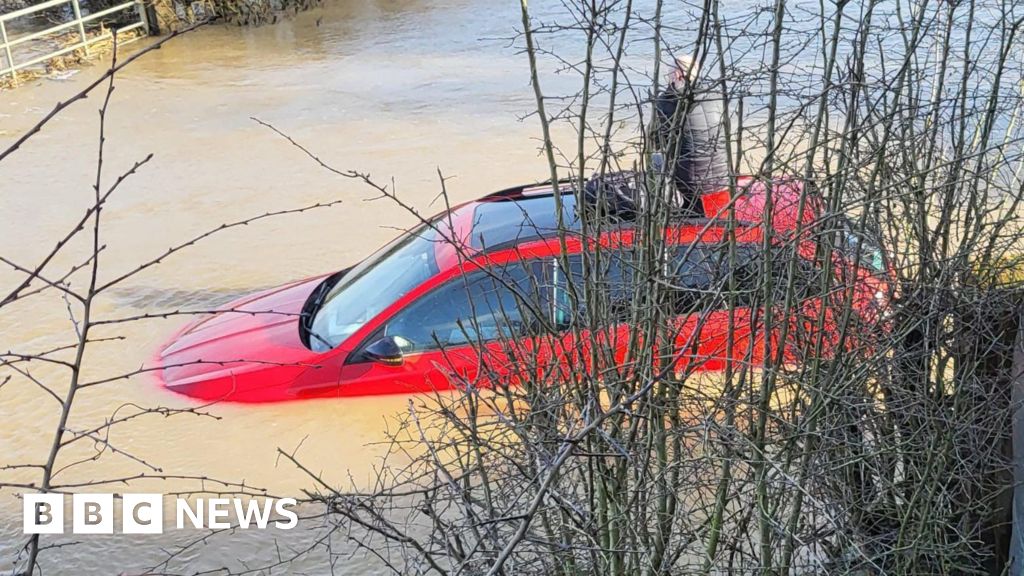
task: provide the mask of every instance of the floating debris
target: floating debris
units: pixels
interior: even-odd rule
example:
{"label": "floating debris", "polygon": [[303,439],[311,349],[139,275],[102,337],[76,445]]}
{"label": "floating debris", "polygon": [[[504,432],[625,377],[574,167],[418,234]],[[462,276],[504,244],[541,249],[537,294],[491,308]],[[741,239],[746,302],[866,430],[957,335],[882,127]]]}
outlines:
{"label": "floating debris", "polygon": [[80,69],[70,69],[57,72],[58,71],[53,72],[47,76],[48,79],[58,81],[64,81],[68,80],[80,72]]}

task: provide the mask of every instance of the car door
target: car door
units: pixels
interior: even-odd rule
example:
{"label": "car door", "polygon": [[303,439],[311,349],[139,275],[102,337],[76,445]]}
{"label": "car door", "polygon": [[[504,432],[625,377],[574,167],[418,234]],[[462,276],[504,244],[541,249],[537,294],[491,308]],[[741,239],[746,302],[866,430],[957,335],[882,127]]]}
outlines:
{"label": "car door", "polygon": [[[529,352],[532,340],[530,333],[546,315],[547,306],[543,301],[531,262],[512,261],[506,264],[460,274],[423,295],[396,312],[356,347],[343,367],[340,382],[340,395],[356,395],[437,391],[459,387],[492,385],[495,378],[502,378],[516,370],[517,357]],[[394,365],[368,360],[362,353],[370,344],[387,337],[400,341],[403,348],[401,364]]]}
{"label": "car door", "polygon": [[[659,334],[659,356],[663,362],[673,362],[675,375],[680,377],[693,372],[723,370],[729,361],[735,364],[759,362],[764,348],[763,341],[751,338],[752,326],[759,321],[754,304],[758,297],[760,260],[757,245],[739,245],[731,255],[726,245],[703,243],[667,245],[663,266],[664,299]],[[553,296],[556,323],[562,331],[555,354],[573,371],[590,370],[606,376],[613,369],[627,369],[637,359],[630,356],[632,346],[645,346],[639,340],[642,336],[632,323],[635,291],[645,282],[638,272],[642,267],[634,252],[624,247],[605,251],[600,255],[588,254],[592,280],[585,281],[582,254],[569,255],[564,262],[555,261]],[[597,358],[598,365],[587,367],[590,358]],[[600,306],[595,312],[588,314],[587,306]]]}
{"label": "car door", "polygon": [[561,370],[557,377],[563,381],[577,381],[583,378],[607,379],[612,372],[627,368],[631,328],[628,322],[634,289],[631,270],[634,265],[630,260],[630,252],[620,246],[585,253],[575,253],[549,261],[555,333],[549,344],[551,356],[556,360]]}
{"label": "car door", "polygon": [[[680,376],[689,371],[721,370],[729,358],[738,359],[749,355],[749,298],[733,297],[734,305],[730,311],[722,286],[728,287],[728,266],[717,258],[717,252],[704,244],[667,245],[659,280],[665,289],[658,332],[660,364],[673,362],[675,374]],[[635,292],[648,282],[639,271],[643,268],[636,252],[626,248],[618,248],[588,255],[591,280],[586,282],[583,267],[583,254],[570,255],[563,264],[556,266],[553,296],[557,322],[564,331],[558,352],[578,371],[588,366],[587,359],[595,358],[598,364],[587,369],[606,376],[610,370],[629,370],[632,363],[645,356],[639,353],[644,345],[640,340],[646,337],[634,323],[634,306],[650,306],[648,302],[634,302]],[[598,306],[592,313],[588,313],[587,306]]]}
{"label": "car door", "polygon": [[669,306],[674,317],[672,324],[675,334],[676,376],[695,372],[724,370],[731,361],[735,369],[740,365],[756,362],[764,344],[751,339],[751,326],[758,321],[752,305],[757,298],[759,261],[750,245],[736,245],[731,251],[727,244],[695,243],[671,246],[668,252],[666,275],[670,284]]}
{"label": "car door", "polygon": [[[682,360],[694,370],[722,370],[729,361],[736,368],[743,366],[760,367],[764,361],[766,350],[771,349],[774,363],[781,346],[784,362],[797,362],[806,355],[806,349],[814,343],[814,321],[817,317],[818,301],[812,298],[813,289],[820,281],[820,270],[809,260],[794,252],[791,247],[772,247],[770,265],[766,266],[765,251],[759,243],[741,242],[731,247],[725,242],[682,246],[676,251],[674,281],[684,291],[700,297],[680,304],[679,348],[693,352],[684,352]],[[789,309],[784,307],[791,271],[793,286]],[[771,328],[767,329],[766,309],[770,306],[772,311]],[[771,280],[772,296],[766,301],[766,283]],[[794,257],[797,265],[790,269]],[[785,333],[785,342],[779,341]]]}

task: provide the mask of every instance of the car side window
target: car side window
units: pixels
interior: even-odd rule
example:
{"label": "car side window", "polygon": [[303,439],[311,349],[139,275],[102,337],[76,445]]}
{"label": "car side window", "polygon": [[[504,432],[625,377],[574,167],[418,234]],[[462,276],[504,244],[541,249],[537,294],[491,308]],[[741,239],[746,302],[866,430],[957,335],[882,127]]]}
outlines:
{"label": "car side window", "polygon": [[718,295],[715,288],[720,285],[721,267],[716,260],[716,254],[702,245],[679,245],[668,247],[668,252],[666,276],[671,288],[669,294],[669,304],[671,312],[677,314],[685,314],[709,308]]}
{"label": "car side window", "polygon": [[532,319],[544,316],[545,304],[539,301],[540,296],[530,263],[514,262],[505,266],[487,271],[475,271],[454,279],[428,293],[394,315],[369,341],[384,336],[400,336],[411,343],[410,353],[467,345],[525,335],[534,323]]}
{"label": "car side window", "polygon": [[[590,300],[606,308],[608,313],[607,317],[613,320],[625,320],[632,304],[635,265],[631,259],[631,253],[624,250],[609,250],[601,253],[599,257],[593,254],[589,254],[594,280],[593,285],[598,292]],[[554,324],[558,330],[567,330],[586,318],[586,305],[583,254],[572,254],[567,256],[564,263],[556,259],[552,262],[553,270],[553,298]]]}
{"label": "car side window", "polygon": [[[669,313],[677,315],[728,309],[731,300],[736,307],[759,306],[764,299],[763,247],[758,244],[737,244],[731,255],[727,245],[699,244],[668,245],[665,256],[664,279],[670,287],[666,301]],[[609,250],[591,261],[595,280],[592,284],[597,291],[589,300],[602,306],[605,311],[600,316],[614,322],[628,321],[636,285],[638,265],[631,250]],[[551,283],[554,323],[558,330],[568,330],[586,319],[586,304],[582,254],[571,254],[562,262],[557,259],[549,263],[553,270]],[[776,302],[781,303],[784,297],[789,264],[794,255],[791,248],[779,247],[772,250],[772,276]],[[801,257],[796,268],[796,298],[806,298],[817,276],[814,264]]]}
{"label": "car side window", "polygon": [[[764,248],[757,244],[738,244],[731,255],[727,245],[681,245],[675,248],[670,258],[670,280],[676,288],[675,312],[683,314],[702,310],[725,309],[729,306],[730,287],[733,303],[738,307],[760,306],[764,299]],[[794,256],[791,247],[775,247],[772,251],[772,264],[770,272],[774,290],[773,302],[781,303],[784,298],[790,262]],[[817,275],[814,263],[800,257],[796,269],[795,286],[797,299],[808,297]]]}

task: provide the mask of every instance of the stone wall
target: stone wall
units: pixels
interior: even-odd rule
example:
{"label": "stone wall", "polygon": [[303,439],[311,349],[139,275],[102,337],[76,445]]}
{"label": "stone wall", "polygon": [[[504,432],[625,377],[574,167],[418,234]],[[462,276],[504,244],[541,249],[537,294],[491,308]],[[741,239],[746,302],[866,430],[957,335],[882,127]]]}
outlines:
{"label": "stone wall", "polygon": [[210,18],[216,18],[230,23],[244,25],[258,25],[276,22],[280,14],[297,12],[319,5],[322,0],[149,0],[155,14],[161,33],[166,33],[189,25],[199,20]]}
{"label": "stone wall", "polygon": [[26,0],[0,0],[0,14],[8,13],[25,7],[30,3]]}

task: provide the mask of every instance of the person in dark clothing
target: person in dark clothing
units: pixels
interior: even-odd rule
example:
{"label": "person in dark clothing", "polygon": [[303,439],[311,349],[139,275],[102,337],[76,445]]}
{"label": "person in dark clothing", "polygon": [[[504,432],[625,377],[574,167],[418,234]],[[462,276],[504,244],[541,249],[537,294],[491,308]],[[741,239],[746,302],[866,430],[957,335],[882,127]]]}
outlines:
{"label": "person in dark clothing", "polygon": [[721,100],[698,88],[697,64],[690,58],[682,57],[677,59],[668,79],[666,88],[655,100],[651,137],[654,151],[660,155],[664,165],[655,170],[670,170],[675,193],[671,200],[675,212],[682,217],[704,216],[701,196],[706,193],[718,190],[728,185],[728,164],[725,152]]}

